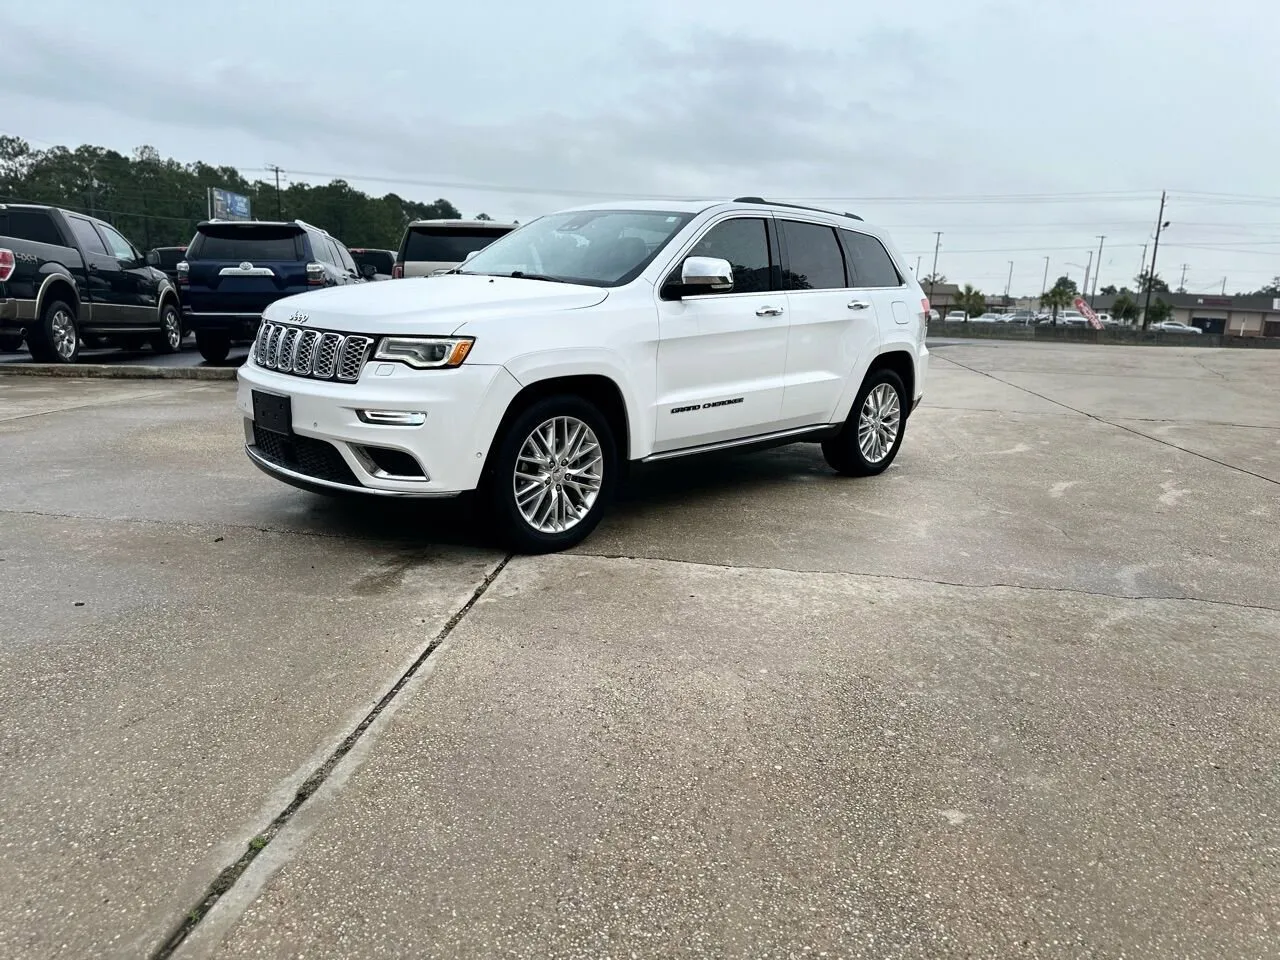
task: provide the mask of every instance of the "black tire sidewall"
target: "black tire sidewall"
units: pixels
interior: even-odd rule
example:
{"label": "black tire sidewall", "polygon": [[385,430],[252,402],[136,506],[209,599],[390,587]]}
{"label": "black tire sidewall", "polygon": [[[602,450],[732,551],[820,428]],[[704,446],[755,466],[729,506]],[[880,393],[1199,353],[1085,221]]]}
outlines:
{"label": "black tire sidewall", "polygon": [[197,331],[196,336],[197,347],[201,355],[209,363],[220,363],[226,360],[230,352],[231,340],[229,336],[211,332]]}
{"label": "black tire sidewall", "polygon": [[[28,346],[32,353],[33,358],[40,362],[64,364],[74,364],[77,360],[84,344],[79,328],[76,312],[66,301],[54,300],[45,305],[40,318],[35,337],[28,335]],[[56,352],[52,330],[52,318],[60,308],[70,315],[75,335],[75,348],[71,357],[65,358]]]}
{"label": "black tire sidewall", "polygon": [[[869,373],[858,392],[843,429],[834,442],[841,446],[840,455],[850,461],[851,472],[864,476],[872,476],[884,472],[895,460],[904,438],[907,419],[907,404],[904,385],[898,375],[894,371],[882,368]],[[880,462],[872,463],[865,458],[858,443],[858,424],[861,411],[870,392],[881,383],[887,383],[896,391],[900,407],[898,432],[893,445],[888,454]]]}
{"label": "black tire sidewall", "polygon": [[[552,552],[569,548],[584,540],[598,525],[616,489],[620,473],[615,437],[607,420],[589,400],[573,395],[560,395],[537,401],[509,422],[498,439],[493,460],[485,478],[487,496],[499,534],[515,552],[532,554]],[[556,416],[571,416],[583,421],[594,431],[603,456],[603,481],[601,491],[587,516],[570,530],[554,534],[547,534],[532,528],[521,514],[516,504],[512,478],[520,449],[531,432],[542,423]]]}

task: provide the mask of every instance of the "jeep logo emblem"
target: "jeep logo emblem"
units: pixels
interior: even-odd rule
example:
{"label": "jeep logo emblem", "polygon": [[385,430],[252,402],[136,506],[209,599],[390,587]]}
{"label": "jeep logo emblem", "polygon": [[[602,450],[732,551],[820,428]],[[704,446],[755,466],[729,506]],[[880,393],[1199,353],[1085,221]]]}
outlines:
{"label": "jeep logo emblem", "polygon": [[295,312],[290,318],[290,322],[301,324],[308,322],[309,316],[300,312]]}

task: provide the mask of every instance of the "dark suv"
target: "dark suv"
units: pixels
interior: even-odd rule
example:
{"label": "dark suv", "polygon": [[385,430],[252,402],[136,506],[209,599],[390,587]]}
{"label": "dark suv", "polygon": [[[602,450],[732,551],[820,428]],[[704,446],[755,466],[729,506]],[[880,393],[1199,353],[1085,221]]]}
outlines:
{"label": "dark suv", "polygon": [[225,361],[233,342],[251,342],[256,335],[262,311],[271,303],[285,297],[333,285],[364,282],[347,248],[318,227],[297,220],[288,222],[210,221],[199,224],[184,261],[176,265],[186,326],[195,333],[198,350],[207,362]]}

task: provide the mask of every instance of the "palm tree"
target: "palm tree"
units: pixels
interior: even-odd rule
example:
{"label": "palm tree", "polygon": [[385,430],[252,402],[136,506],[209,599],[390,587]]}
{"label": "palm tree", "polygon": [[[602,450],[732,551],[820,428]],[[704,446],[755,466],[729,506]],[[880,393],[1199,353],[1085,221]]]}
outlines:
{"label": "palm tree", "polygon": [[1058,278],[1053,287],[1042,296],[1040,303],[1041,309],[1050,308],[1052,312],[1052,323],[1056,325],[1059,310],[1072,304],[1078,291],[1075,282],[1065,275]]}

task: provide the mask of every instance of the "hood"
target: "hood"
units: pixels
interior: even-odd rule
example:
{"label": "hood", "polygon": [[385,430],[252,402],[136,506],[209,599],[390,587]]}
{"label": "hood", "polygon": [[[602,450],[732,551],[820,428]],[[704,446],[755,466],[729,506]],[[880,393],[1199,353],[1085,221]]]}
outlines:
{"label": "hood", "polygon": [[[354,333],[377,334],[411,333],[449,335],[466,322],[527,312],[542,313],[586,308],[602,302],[609,294],[605,288],[516,278],[463,275],[446,275],[334,287],[284,298],[267,307],[264,318],[276,322],[304,322],[308,327]],[[306,316],[305,321],[293,319],[296,314]]]}

